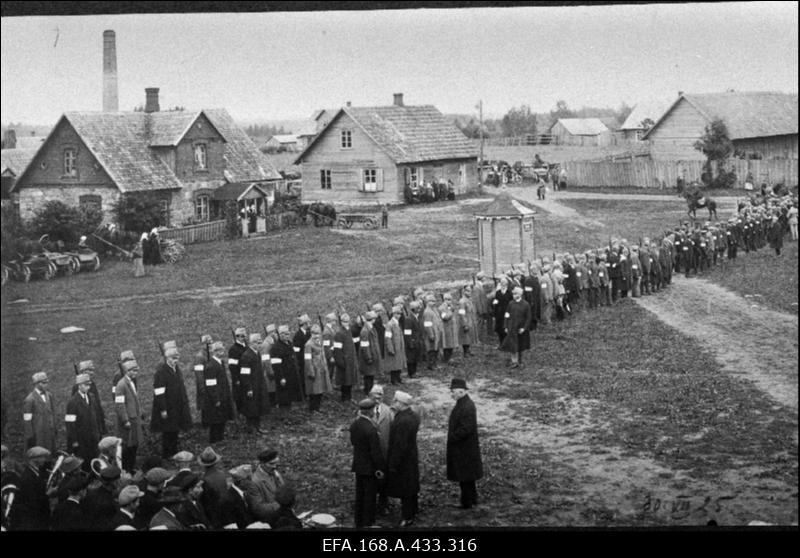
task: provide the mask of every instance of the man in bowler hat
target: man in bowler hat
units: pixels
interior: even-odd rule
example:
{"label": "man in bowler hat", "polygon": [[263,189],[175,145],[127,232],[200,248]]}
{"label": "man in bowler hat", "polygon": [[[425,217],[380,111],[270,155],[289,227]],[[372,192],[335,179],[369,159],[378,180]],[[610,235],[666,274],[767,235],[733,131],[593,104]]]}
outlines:
{"label": "man in bowler hat", "polygon": [[453,378],[450,385],[451,396],[456,402],[449,418],[446,448],[447,480],[459,482],[461,494],[459,508],[468,510],[477,504],[477,494],[476,481],[483,477],[483,471],[478,436],[476,406],[467,393],[467,385],[465,380],[460,378]]}

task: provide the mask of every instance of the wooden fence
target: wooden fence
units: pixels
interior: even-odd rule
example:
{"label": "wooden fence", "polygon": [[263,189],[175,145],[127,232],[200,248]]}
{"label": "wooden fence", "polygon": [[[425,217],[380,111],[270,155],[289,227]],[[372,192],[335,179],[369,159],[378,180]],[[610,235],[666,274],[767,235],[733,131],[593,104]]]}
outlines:
{"label": "wooden fence", "polygon": [[[672,161],[666,160],[654,160],[644,157],[638,157],[625,161],[566,161],[561,164],[567,171],[568,183],[578,186],[609,187],[675,188],[678,177],[683,177],[687,184],[693,181],[700,181],[703,170],[703,161],[691,160]],[[735,159],[728,162],[725,166],[728,170],[735,170],[737,179],[734,188],[743,188],[748,172],[752,174],[756,188],[763,182],[773,185],[782,182],[790,187],[798,184],[798,159],[748,160]]]}
{"label": "wooden fence", "polygon": [[173,239],[185,244],[189,244],[212,241],[221,239],[225,237],[225,220],[219,220],[177,228],[159,230],[159,235],[165,239]]}

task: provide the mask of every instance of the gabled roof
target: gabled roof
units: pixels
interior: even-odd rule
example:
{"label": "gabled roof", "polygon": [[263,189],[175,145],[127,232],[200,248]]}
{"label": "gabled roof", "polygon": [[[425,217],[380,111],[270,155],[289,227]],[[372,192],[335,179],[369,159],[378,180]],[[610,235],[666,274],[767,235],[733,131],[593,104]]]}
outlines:
{"label": "gabled roof", "polygon": [[303,157],[325,133],[328,127],[345,113],[397,164],[452,159],[477,158],[477,150],[474,142],[465,136],[453,123],[449,121],[432,105],[416,106],[399,106],[394,105],[381,107],[342,107],[331,121],[295,160],[295,164],[299,164]]}
{"label": "gabled roof", "polygon": [[534,215],[536,212],[532,206],[526,202],[513,197],[507,192],[501,191],[492,202],[487,205],[484,209],[475,213],[475,217],[524,217]]}
{"label": "gabled roof", "polygon": [[312,115],[311,118],[314,121],[318,120],[320,116],[326,113],[329,114],[335,114],[340,109],[336,108],[324,108],[316,110]]}
{"label": "gabled roof", "polygon": [[4,173],[8,171],[15,176],[19,177],[29,165],[35,155],[38,151],[38,147],[33,149],[6,149],[0,150],[0,158],[2,165],[0,172]]}
{"label": "gabled roof", "polygon": [[648,118],[655,123],[665,112],[671,103],[654,101],[655,102],[647,102],[637,103],[633,108],[628,116],[620,128],[622,130],[639,130],[643,129],[641,123]]}
{"label": "gabled roof", "polygon": [[241,199],[252,189],[258,190],[264,197],[269,197],[269,193],[255,182],[231,182],[233,183],[228,183],[214,190],[212,197],[216,200],[233,200],[238,201]]}
{"label": "gabled roof", "polygon": [[594,136],[609,131],[608,127],[598,118],[563,118],[558,120],[571,135],[581,135]]}
{"label": "gabled roof", "polygon": [[759,137],[798,134],[798,93],[791,94],[772,92],[732,92],[701,94],[682,94],[646,134],[645,138],[662,123],[680,102],[685,100],[701,114],[709,123],[717,117],[725,122],[731,140]]}
{"label": "gabled roof", "polygon": [[[178,111],[149,113],[139,112],[66,112],[52,130],[55,130],[64,122],[72,127],[92,154],[121,191],[126,192],[173,189],[181,189],[182,183],[169,166],[163,162],[153,147],[170,146],[175,145],[200,115],[204,115],[215,128],[225,141],[224,158],[226,162],[225,178],[230,182],[253,180],[279,180],[281,176],[245,133],[235,124],[225,109],[210,109],[197,112]],[[45,143],[49,143],[52,131]]]}
{"label": "gabled roof", "polygon": [[285,134],[281,135],[274,135],[269,138],[281,143],[297,143],[297,136],[292,134]]}

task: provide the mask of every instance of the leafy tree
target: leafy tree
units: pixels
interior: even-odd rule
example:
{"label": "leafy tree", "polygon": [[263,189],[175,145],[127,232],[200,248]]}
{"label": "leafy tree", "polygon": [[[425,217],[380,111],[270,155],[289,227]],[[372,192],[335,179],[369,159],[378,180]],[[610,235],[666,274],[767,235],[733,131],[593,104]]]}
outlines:
{"label": "leafy tree", "polygon": [[504,137],[515,137],[527,134],[537,134],[537,129],[536,114],[532,113],[528,105],[522,105],[518,108],[513,108],[501,119],[501,126]]}
{"label": "leafy tree", "polygon": [[[724,121],[717,118],[707,125],[701,138],[695,143],[694,147],[705,154],[707,159],[704,165],[704,174],[706,178],[706,184],[713,187],[726,188],[731,186],[735,181],[735,171],[725,171],[724,165],[733,151],[733,145]],[[712,179],[712,167],[716,167],[717,174],[716,178]]]}
{"label": "leafy tree", "polygon": [[630,106],[625,102],[623,101],[618,109],[615,112],[617,113],[615,114],[618,124],[622,125],[628,117],[634,108]]}
{"label": "leafy tree", "polygon": [[149,192],[141,193],[127,193],[122,195],[116,203],[113,208],[119,227],[125,230],[139,233],[149,231],[153,228],[165,225],[161,199],[158,195]]}
{"label": "leafy tree", "polygon": [[565,100],[559,100],[556,104],[555,110],[551,110],[550,113],[551,122],[554,123],[559,119],[564,118],[576,118],[576,112],[570,109],[567,104]]}
{"label": "leafy tree", "polygon": [[650,118],[646,118],[640,123],[643,128],[643,132],[641,133],[645,133],[648,131],[654,126],[655,122]]}
{"label": "leafy tree", "polygon": [[30,233],[37,238],[45,234],[49,234],[49,239],[53,241],[61,240],[66,244],[76,244],[81,236],[93,232],[102,221],[102,214],[98,209],[83,207],[78,208],[69,206],[60,201],[53,200],[46,203],[43,207],[36,211],[35,215],[30,224]]}

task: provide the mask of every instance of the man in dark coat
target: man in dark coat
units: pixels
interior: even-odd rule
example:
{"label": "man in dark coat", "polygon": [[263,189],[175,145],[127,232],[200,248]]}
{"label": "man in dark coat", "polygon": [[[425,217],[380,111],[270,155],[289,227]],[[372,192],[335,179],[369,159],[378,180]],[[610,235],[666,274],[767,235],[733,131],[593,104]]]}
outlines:
{"label": "man in dark coat", "polygon": [[288,325],[279,325],[278,330],[279,337],[270,350],[270,362],[276,382],[276,399],[279,409],[288,410],[293,402],[303,402],[303,396],[300,390],[300,382],[294,354],[294,348],[291,343],[292,335]]}
{"label": "man in dark coat", "polygon": [[505,317],[506,308],[512,297],[511,289],[509,287],[509,281],[504,275],[500,280],[500,286],[495,292],[492,302],[492,309],[495,327],[495,331],[498,336],[498,345],[502,345],[504,339],[506,334],[505,327]]}
{"label": "man in dark coat", "polygon": [[529,304],[531,311],[531,320],[529,330],[536,330],[540,316],[540,283],[538,277],[538,264],[529,264],[527,275],[524,276],[522,281],[523,295],[523,299]]}
{"label": "man in dark coat", "polygon": [[[104,437],[107,433],[107,428],[105,420],[105,414],[102,405],[102,400],[97,386],[95,380],[95,367],[92,359],[79,362],[77,369],[77,374],[88,374],[90,379],[89,394],[89,398],[99,431],[99,438]],[[78,384],[76,383],[72,389],[73,396],[78,390]]]}
{"label": "man in dark coat", "polygon": [[358,383],[358,359],[356,346],[350,330],[350,318],[348,314],[342,314],[339,318],[341,326],[334,335],[333,340],[333,349],[332,353],[335,364],[335,383],[340,386],[341,394],[341,401],[348,402],[351,400],[352,392],[352,386]]}
{"label": "man in dark coat", "polygon": [[410,312],[404,317],[403,328],[407,369],[409,378],[414,378],[416,375],[418,363],[423,361],[425,353],[424,348],[424,339],[423,332],[420,320],[422,306],[420,302],[415,300],[409,304]]}
{"label": "man in dark coat", "polygon": [[136,519],[140,525],[149,526],[152,519],[155,515],[162,507],[160,501],[164,482],[173,475],[163,468],[158,466],[150,469],[145,475],[146,486],[144,490],[144,494],[141,498],[136,514]]}
{"label": "man in dark coat", "polygon": [[521,363],[522,352],[526,351],[530,349],[530,335],[529,326],[531,322],[531,314],[530,305],[526,302],[522,300],[523,290],[521,287],[515,287],[512,292],[513,299],[508,304],[504,315],[505,319],[505,323],[506,335],[501,346],[502,351],[511,353],[511,368],[518,368]]}
{"label": "man in dark coat", "polygon": [[262,342],[261,335],[257,333],[251,333],[249,339],[249,343],[246,349],[242,353],[239,360],[240,368],[241,402],[240,411],[247,421],[248,430],[261,433],[260,424],[261,416],[267,413],[268,409],[267,397],[267,391],[259,348]]}
{"label": "man in dark coat", "polygon": [[296,368],[298,372],[299,382],[299,387],[304,401],[306,397],[305,386],[305,375],[304,370],[305,366],[304,351],[305,345],[311,338],[311,331],[310,333],[311,322],[310,318],[307,314],[303,314],[298,319],[299,327],[293,338],[293,352],[296,363]]}
{"label": "man in dark coat", "polygon": [[252,483],[252,466],[248,464],[244,464],[230,470],[229,473],[233,481],[229,487],[225,497],[221,502],[220,511],[223,528],[233,528],[244,529],[256,520],[250,509],[247,493]]}
{"label": "man in dark coat", "polygon": [[185,386],[181,371],[178,365],[179,353],[176,347],[170,346],[164,352],[165,361],[159,364],[154,375],[153,383],[154,393],[150,428],[152,432],[162,432],[162,457],[166,459],[171,457],[178,452],[178,438],[179,432],[189,430],[192,425],[192,420]]}
{"label": "man in dark coat", "polygon": [[395,391],[392,407],[395,411],[395,415],[390,427],[387,463],[388,472],[387,477],[387,492],[389,496],[401,498],[401,519],[400,526],[405,527],[413,524],[418,508],[418,494],[420,489],[417,438],[420,422],[419,418],[412,410],[413,399],[411,395],[402,391]]}
{"label": "man in dark coat", "polygon": [[483,475],[483,469],[478,438],[477,417],[475,405],[467,393],[467,385],[464,379],[454,378],[450,384],[451,395],[456,403],[449,417],[446,449],[447,479],[453,481],[459,482],[461,491],[459,508],[467,509],[477,505],[477,492],[476,483]]}
{"label": "man in dark coat", "polygon": [[227,481],[227,475],[220,465],[221,457],[210,447],[206,447],[197,460],[203,468],[202,480],[203,478],[203,491],[200,497],[200,503],[206,511],[211,527],[215,529],[222,528],[223,525],[220,510],[221,503],[228,490]]}
{"label": "man in dark coat", "polygon": [[51,528],[55,531],[86,531],[91,527],[87,517],[86,511],[81,504],[82,499],[86,496],[87,490],[90,480],[87,475],[77,475],[71,477],[65,486],[68,496],[65,500],[58,502],[53,511]]}
{"label": "man in dark coat", "polygon": [[781,256],[781,251],[783,244],[783,238],[785,234],[784,228],[779,221],[779,217],[776,215],[772,217],[772,223],[767,235],[770,245],[775,251],[777,256]]}
{"label": "man in dark coat", "polygon": [[146,529],[147,525],[143,524],[137,516],[137,512],[142,498],[145,494],[135,485],[131,484],[123,488],[118,495],[117,500],[119,508],[110,523],[111,530],[121,530],[125,529],[142,530]]}
{"label": "man in dark coat", "polygon": [[202,409],[204,398],[203,390],[205,385],[204,368],[211,358],[211,346],[213,339],[211,335],[203,334],[201,337],[201,347],[199,351],[195,353],[193,361],[193,369],[195,380],[195,399],[197,408]]}
{"label": "man in dark coat", "polygon": [[350,426],[350,440],[353,447],[353,458],[351,470],[355,473],[355,498],[354,523],[356,528],[371,527],[375,522],[376,512],[376,500],[379,480],[384,478],[385,464],[376,427],[372,419],[375,402],[372,398],[365,398],[359,404],[359,414]]}
{"label": "man in dark coat", "polygon": [[360,333],[358,353],[358,368],[363,380],[364,395],[368,395],[374,384],[375,375],[380,374],[382,369],[382,361],[379,344],[379,337],[374,325],[378,315],[373,311],[367,311],[364,316],[365,321]]}
{"label": "man in dark coat", "polygon": [[76,376],[75,384],[78,390],[67,403],[66,407],[65,420],[67,439],[67,447],[71,453],[83,459],[88,473],[91,460],[98,455],[98,444],[100,440],[100,433],[91,401],[90,388],[91,380],[88,374],[82,373]]}
{"label": "man in dark coat", "polygon": [[239,409],[241,404],[240,369],[239,360],[242,353],[246,350],[247,332],[244,327],[239,327],[234,330],[235,343],[228,349],[228,368],[230,372],[231,380],[231,387],[233,396],[233,400],[235,404],[234,417]]}
{"label": "man in dark coat", "polygon": [[34,446],[27,451],[28,466],[20,477],[19,484],[10,519],[10,530],[23,531],[47,531],[51,523],[51,516],[49,499],[47,491],[47,477],[44,466],[49,461],[51,454],[49,450],[40,446]]}
{"label": "man in dark coat", "polygon": [[223,440],[226,422],[234,418],[231,402],[231,393],[227,374],[222,360],[225,350],[223,343],[218,341],[211,344],[211,357],[203,366],[202,394],[201,409],[202,425],[209,428],[209,443],[213,444]]}
{"label": "man in dark coat", "polygon": [[101,486],[89,490],[86,496],[82,501],[82,506],[87,516],[91,530],[100,531],[109,531],[113,529],[112,522],[118,510],[117,497],[117,492],[122,470],[114,465],[107,465],[100,473]]}

